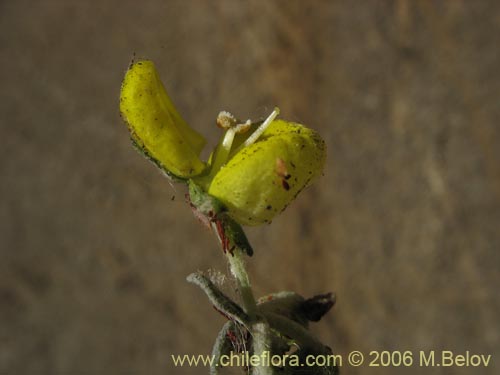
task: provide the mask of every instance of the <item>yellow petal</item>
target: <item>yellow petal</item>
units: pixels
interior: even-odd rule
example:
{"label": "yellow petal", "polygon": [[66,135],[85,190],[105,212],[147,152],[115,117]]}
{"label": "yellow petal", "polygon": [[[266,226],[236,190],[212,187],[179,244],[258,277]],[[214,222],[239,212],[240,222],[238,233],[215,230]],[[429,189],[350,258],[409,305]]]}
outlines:
{"label": "yellow petal", "polygon": [[126,74],[122,84],[120,100],[120,111],[129,128],[133,139],[144,152],[163,169],[167,172],[181,178],[187,178],[200,174],[206,166],[198,157],[205,144],[205,139],[185,122],[178,113],[168,95],[159,77],[153,62],[145,60],[132,64]]}
{"label": "yellow petal", "polygon": [[276,120],[271,123],[269,127],[256,142],[238,152],[229,161],[216,175],[209,186],[208,193],[218,199],[228,208],[230,216],[242,225],[256,225],[271,221],[275,215],[281,212],[297,195],[304,188],[316,177],[322,174],[326,153],[325,143],[317,133],[299,124]]}

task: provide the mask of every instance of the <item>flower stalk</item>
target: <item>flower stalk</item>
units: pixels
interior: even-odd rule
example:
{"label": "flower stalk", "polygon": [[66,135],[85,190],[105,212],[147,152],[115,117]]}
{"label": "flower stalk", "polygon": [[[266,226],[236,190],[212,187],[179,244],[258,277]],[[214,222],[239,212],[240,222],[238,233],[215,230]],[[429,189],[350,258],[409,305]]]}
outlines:
{"label": "flower stalk", "polygon": [[245,263],[243,259],[243,252],[239,249],[234,249],[233,252],[227,252],[226,257],[230,266],[230,270],[236,281],[244,309],[252,321],[256,319],[257,304],[252,289],[249,277],[245,267]]}

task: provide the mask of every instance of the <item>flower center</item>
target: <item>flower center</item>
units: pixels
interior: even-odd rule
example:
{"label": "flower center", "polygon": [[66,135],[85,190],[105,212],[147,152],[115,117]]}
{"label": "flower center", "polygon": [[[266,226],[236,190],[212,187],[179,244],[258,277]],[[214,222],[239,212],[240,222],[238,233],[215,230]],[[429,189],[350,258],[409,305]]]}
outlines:
{"label": "flower center", "polygon": [[[235,135],[241,133],[247,132],[252,124],[250,120],[240,124],[230,113],[224,111],[219,114],[217,121],[218,126],[227,130],[219,146],[214,154],[214,158],[208,178],[208,181],[211,181],[222,167],[226,164],[229,158]],[[275,107],[273,111],[266,119],[232,154],[236,154],[244,148],[249,146],[257,141],[258,139],[280,113],[279,108]]]}

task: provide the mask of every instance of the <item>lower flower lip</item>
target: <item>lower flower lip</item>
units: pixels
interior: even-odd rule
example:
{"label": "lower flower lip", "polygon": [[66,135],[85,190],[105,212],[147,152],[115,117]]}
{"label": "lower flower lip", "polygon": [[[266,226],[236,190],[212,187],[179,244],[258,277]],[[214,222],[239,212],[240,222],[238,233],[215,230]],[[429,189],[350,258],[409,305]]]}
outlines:
{"label": "lower flower lip", "polygon": [[259,141],[249,146],[244,148],[231,158],[227,164],[217,172],[206,190],[228,207],[230,215],[237,221],[245,225],[257,225],[270,222],[275,216],[286,208],[291,201],[316,177],[321,175],[326,157],[324,142],[314,131],[298,124],[291,123],[277,119]]}

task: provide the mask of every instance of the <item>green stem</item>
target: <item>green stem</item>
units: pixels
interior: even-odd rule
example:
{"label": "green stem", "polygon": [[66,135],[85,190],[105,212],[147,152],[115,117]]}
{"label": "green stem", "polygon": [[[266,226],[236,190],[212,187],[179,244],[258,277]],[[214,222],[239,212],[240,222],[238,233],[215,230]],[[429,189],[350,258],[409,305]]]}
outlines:
{"label": "green stem", "polygon": [[[232,253],[228,251],[226,254],[230,267],[231,272],[235,278],[237,282],[242,301],[243,307],[249,318],[254,323],[250,328],[253,340],[253,354],[260,357],[267,351],[270,355],[271,346],[269,326],[266,321],[261,319],[261,317],[257,318],[257,305],[251,286],[248,274],[246,270],[243,258],[244,253],[240,248],[235,248]],[[263,364],[253,367],[252,375],[274,375],[273,367]]]}
{"label": "green stem", "polygon": [[[270,356],[272,355],[271,350],[271,342],[270,329],[268,323],[264,321],[258,321],[257,323],[253,324],[252,328],[253,350],[253,354],[262,359],[265,352]],[[253,367],[251,375],[275,375],[275,372],[272,366],[269,366],[265,363],[261,363],[257,366]]]}
{"label": "green stem", "polygon": [[231,272],[235,278],[237,282],[239,291],[242,299],[243,306],[245,311],[249,316],[252,321],[256,318],[256,313],[257,307],[255,298],[252,291],[250,282],[249,277],[246,271],[244,262],[243,257],[243,252],[239,248],[235,248],[232,253],[228,251],[227,253],[227,257],[230,267]]}
{"label": "green stem", "polygon": [[[248,316],[250,324],[249,331],[252,336],[253,344],[253,355],[261,356],[266,352],[270,353],[271,347],[271,341],[269,325],[262,316],[257,316],[257,304],[251,286],[249,277],[245,267],[245,263],[243,257],[245,253],[240,247],[235,247],[232,252],[227,250],[226,254],[230,267],[230,271],[236,280],[238,289],[242,300],[243,308]],[[266,366],[264,363],[253,367],[252,375],[274,375],[275,373],[272,366]],[[216,227],[213,228],[222,244],[222,240],[217,231]]]}

